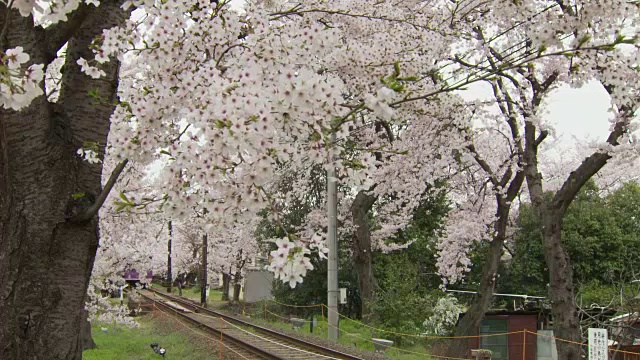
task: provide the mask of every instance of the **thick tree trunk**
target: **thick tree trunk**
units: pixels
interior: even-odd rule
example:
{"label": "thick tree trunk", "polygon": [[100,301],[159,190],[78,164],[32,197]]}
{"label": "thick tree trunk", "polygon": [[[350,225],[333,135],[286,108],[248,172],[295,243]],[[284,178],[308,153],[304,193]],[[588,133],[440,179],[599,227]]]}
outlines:
{"label": "thick tree trunk", "polygon": [[[525,128],[526,145],[525,156],[525,170],[528,187],[534,210],[540,221],[545,260],[549,269],[550,281],[550,296],[552,304],[553,330],[556,337],[579,343],[581,338],[578,311],[574,300],[573,275],[568,255],[561,242],[561,230],[563,218],[567,208],[586,181],[606,163],[605,155],[596,153],[585,160],[577,170],[571,174],[560,190],[557,191],[550,202],[544,199],[542,175],[538,169],[537,149],[539,142],[536,138],[535,126],[531,123],[526,123]],[[574,360],[582,359],[580,345],[563,341],[556,341],[556,345],[559,359]],[[589,164],[594,158],[602,165]],[[585,171],[585,165],[591,169]]]}
{"label": "thick tree trunk", "polygon": [[[581,336],[579,315],[574,297],[573,275],[569,256],[562,244],[561,232],[563,219],[568,208],[580,190],[608,161],[612,157],[608,152],[596,151],[586,157],[576,169],[572,171],[551,200],[545,200],[543,189],[543,178],[538,168],[538,147],[547,135],[546,130],[537,134],[537,129],[533,122],[526,121],[525,126],[525,159],[524,168],[532,204],[540,222],[545,260],[549,269],[550,283],[550,295],[552,302],[553,330],[554,336],[575,342],[571,343],[560,341],[556,342],[559,359],[576,360],[581,359],[581,348],[579,344]],[[619,140],[629,130],[629,125],[635,114],[634,107],[627,104],[619,107],[616,122],[606,141],[611,147],[620,146]],[[534,91],[534,104],[539,106],[542,93],[550,88],[544,88],[536,79],[529,79]],[[608,93],[612,94],[615,86],[605,83],[601,83]]]}
{"label": "thick tree trunk", "polygon": [[[564,214],[566,207],[555,209],[543,198],[541,175],[537,172],[532,176],[527,178],[534,209],[540,221],[545,261],[549,270],[550,287],[549,294],[551,299],[554,336],[574,342],[580,343],[581,337],[579,316],[574,296],[573,274],[569,257],[562,244],[561,231]],[[581,359],[581,349],[580,345],[563,341],[557,341],[556,345],[559,359],[576,360]]]}
{"label": "thick tree trunk", "polygon": [[[455,336],[473,336],[478,334],[481,322],[486,312],[491,304],[501,257],[503,253],[503,247],[505,240],[505,236],[496,236],[491,242],[487,262],[484,264],[479,290],[474,302],[460,320],[456,327]],[[458,338],[450,341],[446,355],[458,358],[464,358],[468,356],[469,346],[469,338]]]}
{"label": "thick tree trunk", "polygon": [[205,307],[207,306],[207,296],[206,291],[208,283],[207,261],[208,249],[208,239],[207,234],[204,234],[203,237],[202,251],[201,278],[201,305]]}
{"label": "thick tree trunk", "polygon": [[363,319],[369,321],[371,316],[370,305],[374,301],[375,289],[375,278],[373,272],[373,258],[371,242],[371,233],[369,223],[368,214],[376,199],[375,196],[367,194],[365,191],[360,191],[354,200],[351,208],[352,214],[352,220],[355,227],[352,244],[353,256],[354,265],[358,276],[358,281],[360,296],[362,303],[362,311]]}
{"label": "thick tree trunk", "polygon": [[[75,152],[86,140],[102,145],[106,143],[112,104],[96,104],[88,95],[91,89],[96,89],[107,102],[113,101],[117,87],[118,63],[105,64],[106,79],[94,80],[80,73],[77,57],[91,58],[90,43],[95,36],[124,19],[124,14],[116,1],[87,11],[75,34],[69,41],[60,97],[58,104],[49,104],[43,95],[21,112],[0,110],[0,320],[0,359],[81,359],[80,331],[84,321],[83,312],[86,292],[98,244],[98,224],[96,216],[87,221],[76,221],[78,215],[85,214],[101,191],[101,165],[84,163]],[[52,40],[64,32],[55,25],[45,30],[33,27],[32,20],[12,11],[6,39],[2,39],[2,49],[22,46],[35,64],[50,61],[56,47]],[[8,10],[0,4],[0,28],[4,28]]]}
{"label": "thick tree trunk", "polygon": [[97,346],[92,337],[91,323],[88,320],[88,312],[84,309],[82,314],[83,320],[81,327],[80,337],[81,351],[97,348]]}
{"label": "thick tree trunk", "polygon": [[239,298],[241,290],[241,271],[237,271],[234,277],[233,296],[233,301],[235,302],[239,302]]}
{"label": "thick tree trunk", "polygon": [[221,300],[224,301],[229,301],[230,283],[230,275],[227,273],[223,273],[222,293],[222,297]]}
{"label": "thick tree trunk", "polygon": [[241,284],[238,282],[237,281],[234,285],[233,294],[233,301],[235,302],[239,302],[240,300],[239,298],[241,290]]}
{"label": "thick tree trunk", "polygon": [[[573,273],[569,257],[561,241],[562,215],[557,212],[547,210],[542,212],[541,217],[544,256],[549,269],[550,295],[552,306],[552,315],[554,336],[579,343],[581,340],[579,314],[575,301],[575,294],[573,282]],[[581,346],[563,342],[562,346],[558,346],[558,359],[576,360],[581,359]]]}

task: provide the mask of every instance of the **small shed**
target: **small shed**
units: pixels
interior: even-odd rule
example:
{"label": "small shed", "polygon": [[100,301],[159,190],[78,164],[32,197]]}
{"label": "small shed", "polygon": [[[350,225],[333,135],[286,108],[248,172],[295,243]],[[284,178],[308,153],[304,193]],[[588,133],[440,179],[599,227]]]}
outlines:
{"label": "small shed", "polygon": [[616,341],[624,346],[636,345],[640,345],[640,313],[636,312],[616,316],[608,320],[612,325],[608,332],[611,334],[611,339]]}
{"label": "small shed", "polygon": [[[544,328],[545,316],[541,311],[530,311],[518,310],[514,311],[506,310],[496,310],[487,312],[478,330],[479,338],[472,338],[469,345],[471,349],[477,349],[479,348],[492,350],[492,360],[524,359],[529,360],[537,360],[538,344],[540,337],[535,334],[538,332],[539,326]],[[529,333],[524,334],[523,330],[527,330]],[[523,358],[523,351],[526,351],[525,357]]]}

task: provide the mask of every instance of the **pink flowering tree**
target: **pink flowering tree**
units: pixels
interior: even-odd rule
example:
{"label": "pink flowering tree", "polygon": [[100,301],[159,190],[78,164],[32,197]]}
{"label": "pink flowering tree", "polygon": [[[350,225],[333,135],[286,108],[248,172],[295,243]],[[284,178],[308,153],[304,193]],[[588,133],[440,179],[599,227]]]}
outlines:
{"label": "pink flowering tree", "polygon": [[[630,9],[624,4],[592,9],[586,2],[558,13],[558,1],[526,1],[500,6],[491,2],[407,1],[399,3],[372,1],[311,1],[298,4],[271,2],[248,3],[244,13],[232,11],[227,1],[208,2],[196,1],[1,0],[0,5],[0,161],[1,177],[0,298],[0,358],[80,358],[77,336],[80,314],[98,243],[97,214],[127,163],[158,164],[153,184],[144,196],[122,199],[122,210],[158,203],[166,218],[179,221],[198,211],[208,223],[229,228],[252,217],[263,207],[271,208],[277,196],[271,186],[279,176],[279,165],[300,169],[316,164],[335,166],[346,186],[371,191],[376,175],[383,167],[375,153],[390,142],[379,134],[386,124],[399,135],[406,124],[427,129],[455,107],[456,97],[438,96],[471,83],[523,69],[541,69],[547,76],[577,50],[583,77],[606,74],[616,96],[627,93],[612,74],[620,60],[593,67],[591,54],[610,50],[612,27],[590,29],[595,20],[618,28]],[[297,254],[323,248],[323,240],[312,238],[288,238]],[[58,59],[62,57],[61,76],[43,82],[44,70]],[[106,152],[117,163],[101,184],[102,163]],[[284,267],[285,278],[300,279],[301,266]],[[411,209],[410,196],[397,202],[398,209]],[[535,124],[525,143],[535,147]],[[393,231],[399,221],[393,220],[380,231]],[[388,203],[392,204],[401,191],[393,188]],[[477,28],[493,32],[482,38],[475,33]],[[486,65],[485,57],[492,56],[496,67]],[[496,29],[525,29],[514,34]],[[530,167],[526,178],[533,179],[535,170]],[[546,18],[535,15],[549,7]],[[424,154],[406,152],[417,159]]]}
{"label": "pink flowering tree", "polygon": [[[100,80],[83,75],[75,62],[79,57],[92,58],[91,44],[104,30],[124,23],[128,15],[120,7],[120,1],[105,2],[98,7],[74,1],[42,1],[13,1],[0,1],[0,184],[0,294],[0,345],[0,359],[44,358],[80,359],[79,333],[90,275],[98,245],[98,222],[96,216],[106,194],[101,185],[102,163],[84,161],[76,152],[86,144],[101,157],[106,142],[118,84],[118,61],[107,63],[101,69],[105,74]],[[43,80],[45,68],[54,61],[66,43],[66,55],[56,103],[47,99]],[[92,92],[101,93],[106,101],[97,103],[87,95]]]}
{"label": "pink flowering tree", "polygon": [[[456,325],[456,336],[476,335],[480,327],[480,323],[491,303],[496,284],[498,271],[506,242],[509,238],[513,218],[512,206],[520,194],[525,177],[521,167],[521,145],[512,139],[519,139],[518,121],[523,118],[513,107],[500,104],[497,112],[486,111],[497,103],[493,101],[486,103],[476,103],[474,108],[475,132],[468,135],[468,142],[462,151],[459,164],[459,171],[450,178],[451,191],[450,196],[455,206],[447,221],[446,236],[439,241],[437,266],[445,284],[460,282],[472,264],[468,256],[474,244],[480,241],[489,241],[487,261],[482,265],[482,272],[477,297]],[[466,356],[468,349],[468,339],[462,338],[450,342],[447,354],[458,357]],[[499,85],[493,82],[494,96],[499,96]]]}
{"label": "pink flowering tree", "polygon": [[[555,335],[576,342],[580,341],[579,319],[575,303],[570,261],[561,241],[562,218],[580,188],[599,171],[609,160],[618,156],[625,156],[627,162],[636,158],[635,125],[631,122],[638,105],[637,91],[637,46],[633,37],[625,31],[637,28],[637,9],[634,5],[611,2],[611,7],[591,2],[558,2],[543,10],[535,7],[527,8],[523,3],[512,6],[524,14],[529,12],[532,22],[524,28],[512,31],[511,36],[526,39],[522,49],[524,55],[555,48],[559,51],[572,47],[580,50],[563,57],[550,57],[510,69],[499,69],[498,64],[507,56],[503,44],[487,44],[487,40],[496,36],[492,29],[479,27],[472,29],[472,42],[487,45],[480,63],[457,57],[457,62],[470,70],[479,66],[497,70],[498,77],[487,79],[492,88],[496,105],[503,119],[490,127],[499,134],[493,144],[503,143],[504,150],[492,154],[510,154],[512,160],[504,162],[503,168],[516,165],[508,172],[497,172],[499,164],[491,164],[478,148],[468,148],[479,166],[484,170],[487,181],[494,189],[498,206],[508,212],[510,202],[506,195],[513,199],[504,185],[522,183],[522,175],[526,177],[529,196],[540,219],[546,259],[550,277],[550,293]],[[545,201],[539,151],[543,142],[554,128],[545,119],[542,105],[556,87],[567,84],[578,88],[587,81],[599,81],[611,96],[612,106],[611,132],[605,143],[600,144],[574,168],[554,193],[552,201]],[[483,218],[486,224],[494,224],[490,260],[485,266],[480,293],[480,301],[472,310],[479,307],[493,286],[504,236],[500,240],[498,224],[509,219],[498,211],[494,219],[490,219],[488,212]],[[559,358],[580,359],[580,347],[558,342]],[[450,257],[445,251],[442,260]],[[545,172],[545,176],[558,175]]]}

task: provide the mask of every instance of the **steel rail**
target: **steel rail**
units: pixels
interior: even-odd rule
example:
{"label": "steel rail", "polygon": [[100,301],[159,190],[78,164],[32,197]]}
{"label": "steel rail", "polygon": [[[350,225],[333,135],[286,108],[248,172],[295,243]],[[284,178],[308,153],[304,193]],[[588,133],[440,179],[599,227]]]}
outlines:
{"label": "steel rail", "polygon": [[[248,351],[251,355],[256,356],[260,359],[273,360],[282,360],[282,358],[263,349],[255,345],[232,336],[231,332],[225,331],[203,323],[189,316],[175,308],[144,293],[139,293],[145,298],[152,301],[157,308],[166,313],[168,312],[183,319],[200,328],[202,328],[216,336],[215,340],[219,342],[218,346],[225,346],[218,338],[222,335],[226,341],[228,341],[237,347]],[[237,350],[230,348],[233,353]]]}
{"label": "steel rail", "polygon": [[349,360],[364,360],[360,357],[322,346],[305,340],[299,339],[275,330],[254,324],[236,317],[229,315],[203,307],[189,300],[162,292],[154,289],[149,289],[153,293],[177,303],[185,307],[193,309],[194,312],[201,313],[221,318],[231,323],[250,328],[256,331],[300,348],[303,350],[308,350],[319,355],[340,359]]}

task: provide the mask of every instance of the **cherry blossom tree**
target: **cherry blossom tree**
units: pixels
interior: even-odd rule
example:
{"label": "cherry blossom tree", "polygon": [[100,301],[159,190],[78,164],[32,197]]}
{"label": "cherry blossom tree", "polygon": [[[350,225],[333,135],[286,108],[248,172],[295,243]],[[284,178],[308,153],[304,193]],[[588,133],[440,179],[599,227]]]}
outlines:
{"label": "cherry blossom tree", "polygon": [[[483,265],[477,297],[456,326],[456,337],[477,334],[482,318],[490,306],[505,245],[509,237],[513,215],[511,209],[514,202],[519,195],[525,178],[521,162],[522,144],[512,140],[520,137],[518,122],[523,118],[513,106],[498,102],[499,111],[495,114],[485,108],[491,108],[497,104],[493,101],[483,104],[475,104],[473,116],[478,118],[475,134],[468,136],[469,142],[463,150],[460,163],[461,171],[451,177],[452,198],[457,205],[454,211],[449,215],[446,237],[440,240],[437,265],[445,283],[460,281],[471,265],[468,255],[473,243],[489,239],[488,257]],[[448,354],[457,357],[465,356],[468,351],[468,339],[460,338],[450,342]],[[500,81],[490,81],[497,102],[502,96]]]}
{"label": "cherry blossom tree", "polygon": [[[637,105],[637,76],[637,48],[634,38],[624,34],[625,30],[637,28],[637,9],[635,5],[611,2],[611,8],[600,3],[575,1],[570,4],[559,1],[529,25],[547,27],[535,36],[528,30],[519,35],[527,39],[526,52],[537,51],[553,46],[563,48],[574,46],[582,50],[565,57],[554,57],[512,69],[498,71],[498,77],[491,81],[498,106],[503,113],[508,147],[518,164],[516,169],[504,180],[525,174],[529,195],[540,218],[545,247],[545,257],[550,273],[550,291],[556,336],[575,341],[580,341],[579,320],[575,303],[572,276],[568,257],[562,245],[560,231],[563,215],[580,188],[613,157],[622,152],[627,159],[636,159],[636,147],[632,121]],[[540,106],[552,89],[562,84],[578,86],[589,80],[600,81],[611,96],[614,115],[610,137],[576,167],[556,192],[550,203],[544,201],[542,176],[539,167],[539,151],[541,143],[553,129],[545,120]],[[496,63],[504,60],[504,48],[497,44],[487,47],[485,66],[496,70]],[[580,359],[580,348],[566,343],[558,343],[559,358]],[[478,27],[472,30],[474,40],[485,44],[491,30]],[[495,270],[490,270],[490,261],[498,261],[499,255],[497,250],[485,268],[483,283],[495,275]],[[492,184],[499,184],[488,167],[477,161],[480,166],[485,169]],[[457,58],[460,64],[470,69],[477,69],[479,65]],[[504,187],[496,187],[497,193],[504,192]],[[555,23],[553,19],[563,19],[563,23]],[[517,37],[520,31],[512,31]],[[496,225],[501,221],[498,215]],[[503,125],[494,128],[500,130]]]}
{"label": "cherry blossom tree", "polygon": [[[0,8],[0,149],[0,220],[0,316],[3,320],[0,330],[0,359],[44,358],[65,359],[80,359],[79,334],[87,288],[98,244],[97,211],[106,194],[101,187],[101,164],[83,161],[76,152],[85,142],[96,144],[99,155],[103,153],[118,84],[118,61],[103,64],[104,78],[93,79],[81,73],[75,62],[79,57],[91,57],[90,44],[103,30],[122,24],[127,16],[117,0],[106,2],[98,7],[73,1],[42,2],[34,9],[35,1],[0,1]],[[43,69],[55,60],[58,52],[65,43],[67,55],[61,79],[57,102],[49,102],[44,95]],[[100,93],[106,101],[97,104],[86,95],[93,91]]]}
{"label": "cherry blossom tree", "polygon": [[[570,59],[581,80],[603,73],[616,85],[616,98],[626,93],[611,72],[622,67],[595,68],[593,59],[630,40],[614,32],[635,8],[613,0],[604,10],[578,1],[574,15],[554,1],[533,0],[502,4],[492,1],[313,1],[298,4],[256,1],[248,4],[243,14],[229,10],[228,1],[159,1],[1,0],[0,5],[0,85],[3,108],[0,113],[0,142],[2,171],[0,261],[0,317],[7,320],[0,328],[2,358],[43,357],[78,358],[77,321],[68,321],[70,313],[78,320],[97,246],[97,213],[128,162],[159,165],[153,185],[143,197],[121,199],[122,211],[156,203],[166,218],[178,221],[192,216],[195,208],[207,223],[222,228],[245,222],[265,207],[271,209],[278,196],[272,186],[281,165],[300,170],[316,164],[336,167],[345,187],[383,193],[380,209],[389,223],[378,230],[388,234],[401,227],[415,202],[411,195],[416,189],[404,189],[389,179],[372,189],[377,174],[393,171],[404,154],[419,161],[426,153],[410,150],[412,144],[394,140],[393,155],[385,158],[382,146],[391,146],[380,134],[385,123],[409,142],[423,130],[432,135],[426,139],[438,143],[437,128],[442,115],[457,111],[458,97],[442,95],[471,83],[524,70],[552,74]],[[291,251],[286,262],[273,268],[281,279],[299,282],[306,266],[292,266],[325,245],[321,234],[309,232],[309,237],[289,236],[278,243]],[[45,66],[52,64],[67,43],[56,99],[42,81]],[[106,152],[117,164],[101,187],[101,163]],[[537,137],[531,122],[524,151],[531,160]],[[614,26],[592,28],[593,21]],[[442,146],[460,147],[442,140]],[[533,179],[531,167],[526,178]]]}

